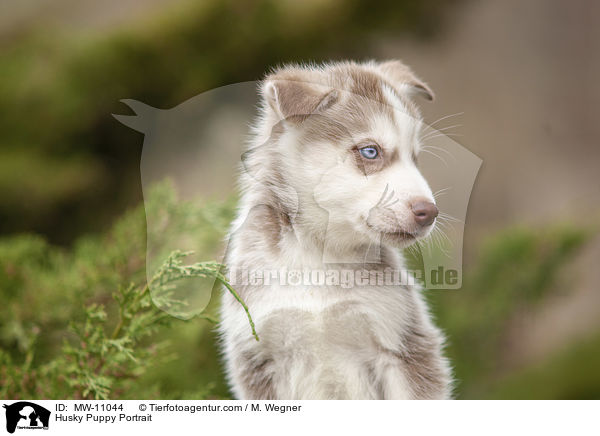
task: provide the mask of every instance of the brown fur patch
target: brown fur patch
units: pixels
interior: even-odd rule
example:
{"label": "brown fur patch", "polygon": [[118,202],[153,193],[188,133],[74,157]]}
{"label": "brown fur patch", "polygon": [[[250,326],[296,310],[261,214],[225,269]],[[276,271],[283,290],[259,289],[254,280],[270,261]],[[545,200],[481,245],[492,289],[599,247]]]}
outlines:
{"label": "brown fur patch", "polygon": [[272,204],[259,204],[252,208],[244,224],[244,233],[247,235],[245,241],[249,248],[253,248],[264,241],[266,241],[270,250],[275,253],[278,251],[278,245],[281,239],[282,233],[289,224],[289,218],[282,210],[277,208]]}
{"label": "brown fur patch", "polygon": [[277,398],[274,381],[273,359],[261,356],[257,352],[246,351],[239,356],[237,363],[238,367],[243,368],[240,372],[240,376],[243,387],[246,392],[248,399],[272,400]]}
{"label": "brown fur patch", "polygon": [[395,354],[399,357],[406,369],[406,373],[414,395],[418,399],[435,399],[444,398],[447,394],[447,388],[449,384],[449,377],[447,373],[446,366],[440,353],[441,345],[439,335],[435,335],[424,332],[421,326],[416,325],[404,335],[402,351]]}

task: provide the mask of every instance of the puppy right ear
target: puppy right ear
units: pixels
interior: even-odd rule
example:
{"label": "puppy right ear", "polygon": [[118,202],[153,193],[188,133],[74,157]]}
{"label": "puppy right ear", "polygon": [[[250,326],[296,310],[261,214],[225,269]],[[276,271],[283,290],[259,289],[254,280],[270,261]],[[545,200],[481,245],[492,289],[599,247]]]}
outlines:
{"label": "puppy right ear", "polygon": [[300,122],[310,115],[324,111],[336,102],[338,98],[338,91],[319,84],[299,80],[283,79],[267,79],[262,86],[262,94],[269,106],[280,119],[288,120],[294,122]]}
{"label": "puppy right ear", "polygon": [[384,75],[388,79],[399,89],[405,89],[409,95],[418,95],[430,101],[434,100],[434,93],[428,85],[424,81],[417,77],[413,71],[406,65],[400,61],[396,60],[392,60],[381,63],[378,65],[379,69]]}

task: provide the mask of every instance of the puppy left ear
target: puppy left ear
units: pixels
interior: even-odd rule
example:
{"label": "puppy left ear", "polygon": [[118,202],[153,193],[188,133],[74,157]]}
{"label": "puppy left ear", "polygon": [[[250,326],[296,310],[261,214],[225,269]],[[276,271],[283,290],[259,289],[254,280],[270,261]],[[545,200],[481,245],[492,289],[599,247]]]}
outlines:
{"label": "puppy left ear", "polygon": [[338,98],[338,92],[325,86],[301,80],[300,78],[288,79],[284,79],[276,77],[269,77],[264,83],[262,89],[263,97],[271,108],[280,118],[292,121],[297,120],[301,120],[309,115],[321,112],[325,110],[335,103]]}
{"label": "puppy left ear", "polygon": [[434,93],[425,82],[418,78],[412,70],[408,66],[397,60],[383,62],[378,64],[378,67],[383,76],[391,82],[398,90],[407,92],[410,96],[417,95],[422,97],[430,101],[434,100]]}

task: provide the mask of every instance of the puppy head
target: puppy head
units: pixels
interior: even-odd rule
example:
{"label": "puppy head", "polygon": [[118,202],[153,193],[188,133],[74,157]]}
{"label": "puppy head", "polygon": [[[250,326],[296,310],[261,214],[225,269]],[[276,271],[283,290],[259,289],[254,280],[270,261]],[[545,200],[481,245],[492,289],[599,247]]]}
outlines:
{"label": "puppy head", "polygon": [[[264,118],[269,125],[277,127],[276,151],[280,157],[278,172],[285,175],[286,181],[298,194],[300,223],[310,226],[315,230],[326,228],[327,236],[349,244],[376,241],[397,246],[406,246],[431,233],[438,212],[431,190],[417,167],[421,121],[420,114],[412,98],[419,95],[432,101],[433,93],[408,67],[397,60],[381,63],[343,63],[318,67],[284,68],[268,76],[262,87],[264,102]],[[324,208],[328,213],[320,213]]]}

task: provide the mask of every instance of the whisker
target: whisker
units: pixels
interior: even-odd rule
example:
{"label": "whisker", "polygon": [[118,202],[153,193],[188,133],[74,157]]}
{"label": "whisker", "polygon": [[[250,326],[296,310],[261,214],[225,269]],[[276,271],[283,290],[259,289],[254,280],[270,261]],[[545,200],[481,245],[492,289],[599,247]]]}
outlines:
{"label": "whisker", "polygon": [[462,115],[465,113],[463,112],[460,112],[456,113],[444,116],[440,118],[427,126],[430,127],[430,128],[443,120],[456,116]]}
{"label": "whisker", "polygon": [[370,239],[369,244],[365,252],[363,260],[363,265],[367,263],[367,257],[369,254],[369,252],[373,243],[372,239],[371,241]]}
{"label": "whisker", "polygon": [[418,258],[419,254],[419,250],[417,248],[419,245],[419,241],[416,241],[416,243],[407,247],[406,248],[411,255],[412,255],[416,258]]}
{"label": "whisker", "polygon": [[426,245],[427,249],[428,256],[432,256],[433,242],[432,238],[432,234],[430,234],[425,240]]}
{"label": "whisker", "polygon": [[440,156],[437,154],[431,151],[424,148],[422,148],[421,151],[432,155],[436,157],[442,161],[447,167],[449,167],[448,163]]}
{"label": "whisker", "polygon": [[456,157],[451,153],[447,150],[445,148],[432,145],[427,145],[429,146],[425,146],[422,148],[438,150],[444,152],[455,160],[456,160]]}
{"label": "whisker", "polygon": [[452,187],[447,187],[439,190],[434,193],[433,192],[433,197],[437,199],[437,197],[442,195],[446,194],[448,190],[452,189]]}
{"label": "whisker", "polygon": [[453,133],[440,133],[436,135],[432,135],[422,138],[421,137],[421,142],[425,142],[439,137],[462,137],[465,135]]}
{"label": "whisker", "polygon": [[429,135],[435,132],[443,132],[449,130],[453,128],[461,127],[464,125],[460,124],[456,124],[454,125],[448,126],[438,129],[436,129],[430,128],[430,130],[425,136]]}
{"label": "whisker", "polygon": [[400,200],[397,198],[395,199],[389,203],[386,204],[385,207],[389,207],[397,203]]}
{"label": "whisker", "polygon": [[389,184],[386,184],[385,188],[380,198],[375,207],[379,206],[382,202],[388,190],[388,188]]}
{"label": "whisker", "polygon": [[447,241],[449,245],[453,245],[453,243],[452,239],[448,236],[444,230],[440,228],[439,231],[440,238],[441,238]]}
{"label": "whisker", "polygon": [[443,212],[439,212],[438,216],[439,216],[446,219],[446,220],[459,223],[464,223],[463,221],[453,216]]}
{"label": "whisker", "polygon": [[424,254],[424,248],[425,242],[422,240],[416,240],[414,244],[410,246],[411,250],[414,250],[414,254],[417,259],[420,257],[422,258]]}
{"label": "whisker", "polygon": [[432,233],[439,249],[446,257],[450,257],[450,251],[444,247],[445,243],[444,244],[445,240],[448,244],[452,245],[452,242],[448,236],[439,228],[435,228],[433,232]]}
{"label": "whisker", "polygon": [[452,228],[450,224],[449,223],[442,220],[440,220],[436,219],[436,225],[442,229],[446,230],[444,229]]}
{"label": "whisker", "polygon": [[395,196],[395,190],[392,190],[389,195],[389,196],[387,200],[388,202],[392,200]]}

